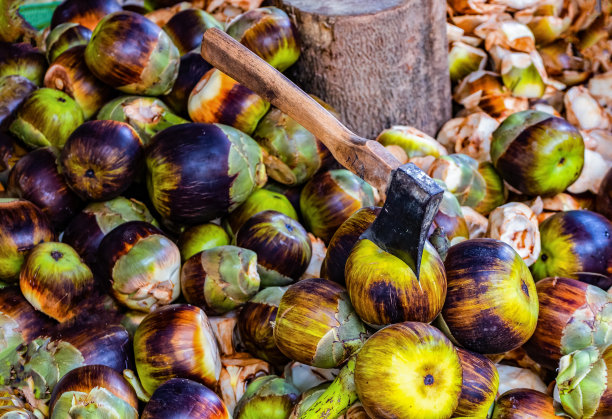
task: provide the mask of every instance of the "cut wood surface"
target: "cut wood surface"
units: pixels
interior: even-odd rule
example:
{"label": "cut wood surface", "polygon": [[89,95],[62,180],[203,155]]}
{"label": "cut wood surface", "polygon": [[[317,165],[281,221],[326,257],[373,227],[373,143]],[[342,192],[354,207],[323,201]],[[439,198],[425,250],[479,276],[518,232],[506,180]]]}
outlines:
{"label": "cut wood surface", "polygon": [[347,126],[358,134],[367,138],[374,138],[384,129],[394,125],[411,125],[433,135],[451,116],[451,97],[447,58],[446,23],[446,0],[273,0],[274,4],[287,12],[296,26],[301,39],[302,55],[298,62],[287,71],[288,76],[306,91],[320,97],[338,110]]}

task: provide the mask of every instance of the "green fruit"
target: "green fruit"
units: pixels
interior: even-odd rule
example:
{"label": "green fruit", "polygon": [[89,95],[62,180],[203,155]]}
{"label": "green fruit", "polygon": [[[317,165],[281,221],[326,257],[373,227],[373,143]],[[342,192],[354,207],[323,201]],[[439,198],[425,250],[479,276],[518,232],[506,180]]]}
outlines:
{"label": "green fruit", "polygon": [[234,412],[234,419],[256,419],[260,418],[273,419],[286,419],[290,413],[299,396],[299,391],[294,387],[283,379],[272,375],[257,378],[249,384],[244,394],[238,403]]}
{"label": "green fruit", "polygon": [[77,23],[70,22],[59,25],[52,29],[45,40],[46,48],[46,55],[49,63],[53,63],[57,57],[65,51],[73,47],[80,45],[86,46],[92,36],[92,32],[87,28]]}
{"label": "green fruit", "polygon": [[84,115],[78,104],[68,95],[60,91],[49,88],[42,88],[33,92],[20,108],[17,113],[16,118],[10,126],[9,130],[31,148],[53,146],[61,149],[72,132],[84,122]]}
{"label": "green fruit", "polygon": [[527,110],[511,115],[494,131],[491,144],[491,159],[495,167],[511,186],[528,195],[552,195],[562,192],[580,176],[584,162],[584,143],[579,131],[565,120],[540,111]]}
{"label": "green fruit", "polygon": [[201,251],[213,248],[219,246],[230,245],[230,238],[223,228],[216,224],[208,223],[186,229],[181,235],[178,242],[178,246],[181,252],[181,257],[183,261],[185,261]]}
{"label": "green fruit", "polygon": [[485,181],[485,193],[483,198],[473,208],[484,216],[488,215],[491,211],[505,203],[508,197],[508,191],[501,176],[497,171],[491,162],[479,162],[478,171]]}

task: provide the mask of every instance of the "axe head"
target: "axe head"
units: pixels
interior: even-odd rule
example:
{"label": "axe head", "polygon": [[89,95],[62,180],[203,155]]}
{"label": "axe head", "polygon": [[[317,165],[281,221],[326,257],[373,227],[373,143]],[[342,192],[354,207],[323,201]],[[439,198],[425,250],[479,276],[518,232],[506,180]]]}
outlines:
{"label": "axe head", "polygon": [[393,170],[386,194],[386,200],[381,212],[368,229],[362,234],[361,238],[369,239],[382,249],[392,254],[408,264],[419,278],[422,253],[432,221],[438,210],[444,191],[436,182],[415,165],[411,163],[407,163]]}

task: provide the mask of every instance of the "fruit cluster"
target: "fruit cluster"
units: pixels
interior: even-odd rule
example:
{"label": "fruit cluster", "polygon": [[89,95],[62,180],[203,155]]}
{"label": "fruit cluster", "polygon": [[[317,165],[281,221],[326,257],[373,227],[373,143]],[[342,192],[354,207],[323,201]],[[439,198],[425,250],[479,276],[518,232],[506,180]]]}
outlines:
{"label": "fruit cluster", "polygon": [[[419,271],[363,236],[381,211],[383,194],[337,163],[323,143],[285,113],[206,62],[199,54],[204,31],[221,28],[281,72],[300,58],[298,30],[284,11],[253,1],[205,1],[145,0],[143,6],[121,5],[115,0],[64,0],[55,10],[49,25],[34,28],[21,14],[22,0],[0,0],[0,355],[0,418],[346,418],[584,418],[612,416],[612,85],[610,1],[584,0],[448,0],[449,67],[457,113],[434,138],[410,126],[392,126],[376,139],[401,161],[416,164],[443,187],[444,195],[427,236]],[[333,115],[336,110],[317,99]]]}

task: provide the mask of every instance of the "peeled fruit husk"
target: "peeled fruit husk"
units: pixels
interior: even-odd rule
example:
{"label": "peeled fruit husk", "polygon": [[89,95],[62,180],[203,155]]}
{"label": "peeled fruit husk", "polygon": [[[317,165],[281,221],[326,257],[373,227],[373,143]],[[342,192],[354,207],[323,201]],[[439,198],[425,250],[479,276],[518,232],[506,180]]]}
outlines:
{"label": "peeled fruit husk", "polygon": [[272,367],[266,362],[257,358],[253,358],[247,353],[237,353],[229,357],[222,357],[222,369],[219,381],[219,393],[229,412],[233,412],[238,402],[244,394],[249,384],[254,380],[259,377],[272,374]]}
{"label": "peeled fruit husk", "polygon": [[[432,225],[430,228],[430,237],[436,228],[440,228],[443,235],[450,241],[463,238],[468,240],[469,234],[468,226],[464,217],[462,209],[457,199],[454,195],[445,189],[443,195],[438,211],[434,218]],[[439,181],[437,182],[441,184],[444,190],[444,183]]]}
{"label": "peeled fruit husk", "polygon": [[354,376],[357,393],[368,415],[375,418],[412,417],[449,418],[457,406],[462,387],[462,369],[460,360],[456,350],[450,341],[439,331],[433,327],[422,323],[406,322],[389,326],[375,333],[364,345],[357,355]]}
{"label": "peeled fruit husk", "polygon": [[418,279],[410,266],[395,256],[382,250],[368,239],[361,239],[353,248],[346,263],[345,271],[346,285],[353,305],[360,318],[369,325],[378,328],[394,323],[409,321],[431,322],[438,314],[442,308],[446,294],[446,277],[442,260],[428,241],[424,245],[420,275]]}
{"label": "peeled fruit husk", "polygon": [[536,390],[545,393],[547,392],[547,386],[539,376],[530,369],[511,366],[503,364],[496,364],[496,368],[499,376],[499,383],[498,394],[502,394],[510,390],[524,388]]}
{"label": "peeled fruit husk", "polygon": [[500,419],[514,417],[523,417],[528,418],[530,417],[542,419],[556,419],[555,410],[553,404],[553,398],[546,394],[532,389],[515,389],[502,394],[497,400],[492,414],[491,419]]}
{"label": "peeled fruit husk", "polygon": [[448,288],[442,315],[447,332],[460,344],[468,350],[485,354],[503,353],[521,346],[531,337],[536,327],[538,312],[538,300],[535,285],[529,270],[519,255],[508,245],[500,241],[491,239],[471,239],[452,246],[444,263],[446,268]]}
{"label": "peeled fruit husk", "polygon": [[8,129],[31,148],[53,146],[61,149],[72,132],[83,123],[84,119],[83,113],[79,105],[69,95],[54,89],[42,88],[33,92],[17,111],[16,117]]}
{"label": "peeled fruit husk", "polygon": [[488,229],[488,219],[484,216],[472,208],[463,206],[461,210],[469,231],[469,239],[478,238],[484,238]]}
{"label": "peeled fruit husk", "polygon": [[379,142],[386,147],[394,145],[400,147],[406,154],[408,158],[430,156],[438,157],[447,153],[443,146],[433,138],[422,132],[410,126],[394,126],[381,132],[375,140]]}
{"label": "peeled fruit husk", "polygon": [[78,46],[86,46],[90,39],[93,31],[77,23],[69,22],[67,23],[63,23],[52,29],[45,39],[45,50],[47,59],[49,63],[53,63],[58,56],[68,49]]}
{"label": "peeled fruit husk", "polygon": [[143,16],[132,12],[122,11],[109,14],[99,22],[85,51],[85,61],[94,75],[107,84],[123,92],[130,94],[154,96],[169,93],[177,76],[180,57],[178,50],[166,33],[154,23]]}
{"label": "peeled fruit husk", "polygon": [[608,169],[612,166],[612,162],[606,161],[602,155],[596,151],[593,151],[587,148],[584,155],[584,167],[578,179],[571,185],[567,189],[568,192],[575,194],[583,193],[589,191],[593,193],[598,193],[599,189],[604,176]]}
{"label": "peeled fruit husk", "polygon": [[469,206],[473,207],[479,204],[484,198],[486,190],[486,183],[484,178],[478,171],[478,163],[475,159],[463,154],[453,154],[446,156],[441,156],[433,162],[428,171],[428,173],[432,178],[441,180],[445,183],[447,190],[455,196],[461,205]]}
{"label": "peeled fruit husk", "polygon": [[134,348],[136,368],[144,390],[151,394],[162,384],[170,378],[185,378],[197,381],[211,388],[215,388],[219,378],[221,367],[219,352],[209,321],[204,311],[194,306],[177,304],[162,307],[149,314],[138,327],[134,337]]}
{"label": "peeled fruit husk", "polygon": [[225,245],[202,251],[189,259],[183,264],[180,282],[183,295],[188,303],[196,305],[202,308],[209,314],[223,314],[241,306],[257,293],[260,283],[260,279],[257,270],[257,257],[255,253],[249,250],[233,246]]}
{"label": "peeled fruit husk", "polygon": [[274,330],[274,339],[277,346],[283,354],[292,359],[310,365],[323,368],[332,368],[337,367],[347,360],[349,356],[361,347],[366,337],[366,329],[351,305],[348,294],[345,289],[333,282],[322,279],[306,279],[290,286],[281,298],[276,318]]}
{"label": "peeled fruit husk", "polygon": [[234,419],[254,419],[259,417],[263,417],[271,419],[283,419],[287,418],[291,411],[299,396],[298,390],[283,379],[273,375],[268,375],[257,378],[250,383],[241,399],[238,403],[234,412]]}
{"label": "peeled fruit husk", "polygon": [[564,99],[564,103],[568,122],[582,130],[601,129],[609,129],[612,125],[612,117],[597,101],[591,94],[589,90],[584,86],[575,86],[567,90]]}
{"label": "peeled fruit husk", "polygon": [[529,54],[521,53],[512,53],[503,59],[501,67],[501,75],[505,86],[511,91],[514,96],[528,98],[538,98],[543,96],[545,91],[546,85],[544,80],[532,58]]}
{"label": "peeled fruit husk", "polygon": [[451,152],[466,154],[480,162],[485,161],[489,159],[490,145],[492,133],[500,125],[497,121],[484,112],[476,112],[464,117],[455,118],[448,121],[441,129],[437,136],[437,140]]}
{"label": "peeled fruit husk", "polygon": [[456,82],[475,71],[483,69],[487,61],[487,55],[485,51],[479,48],[473,47],[461,41],[456,41],[451,44],[448,57],[451,81]]}

